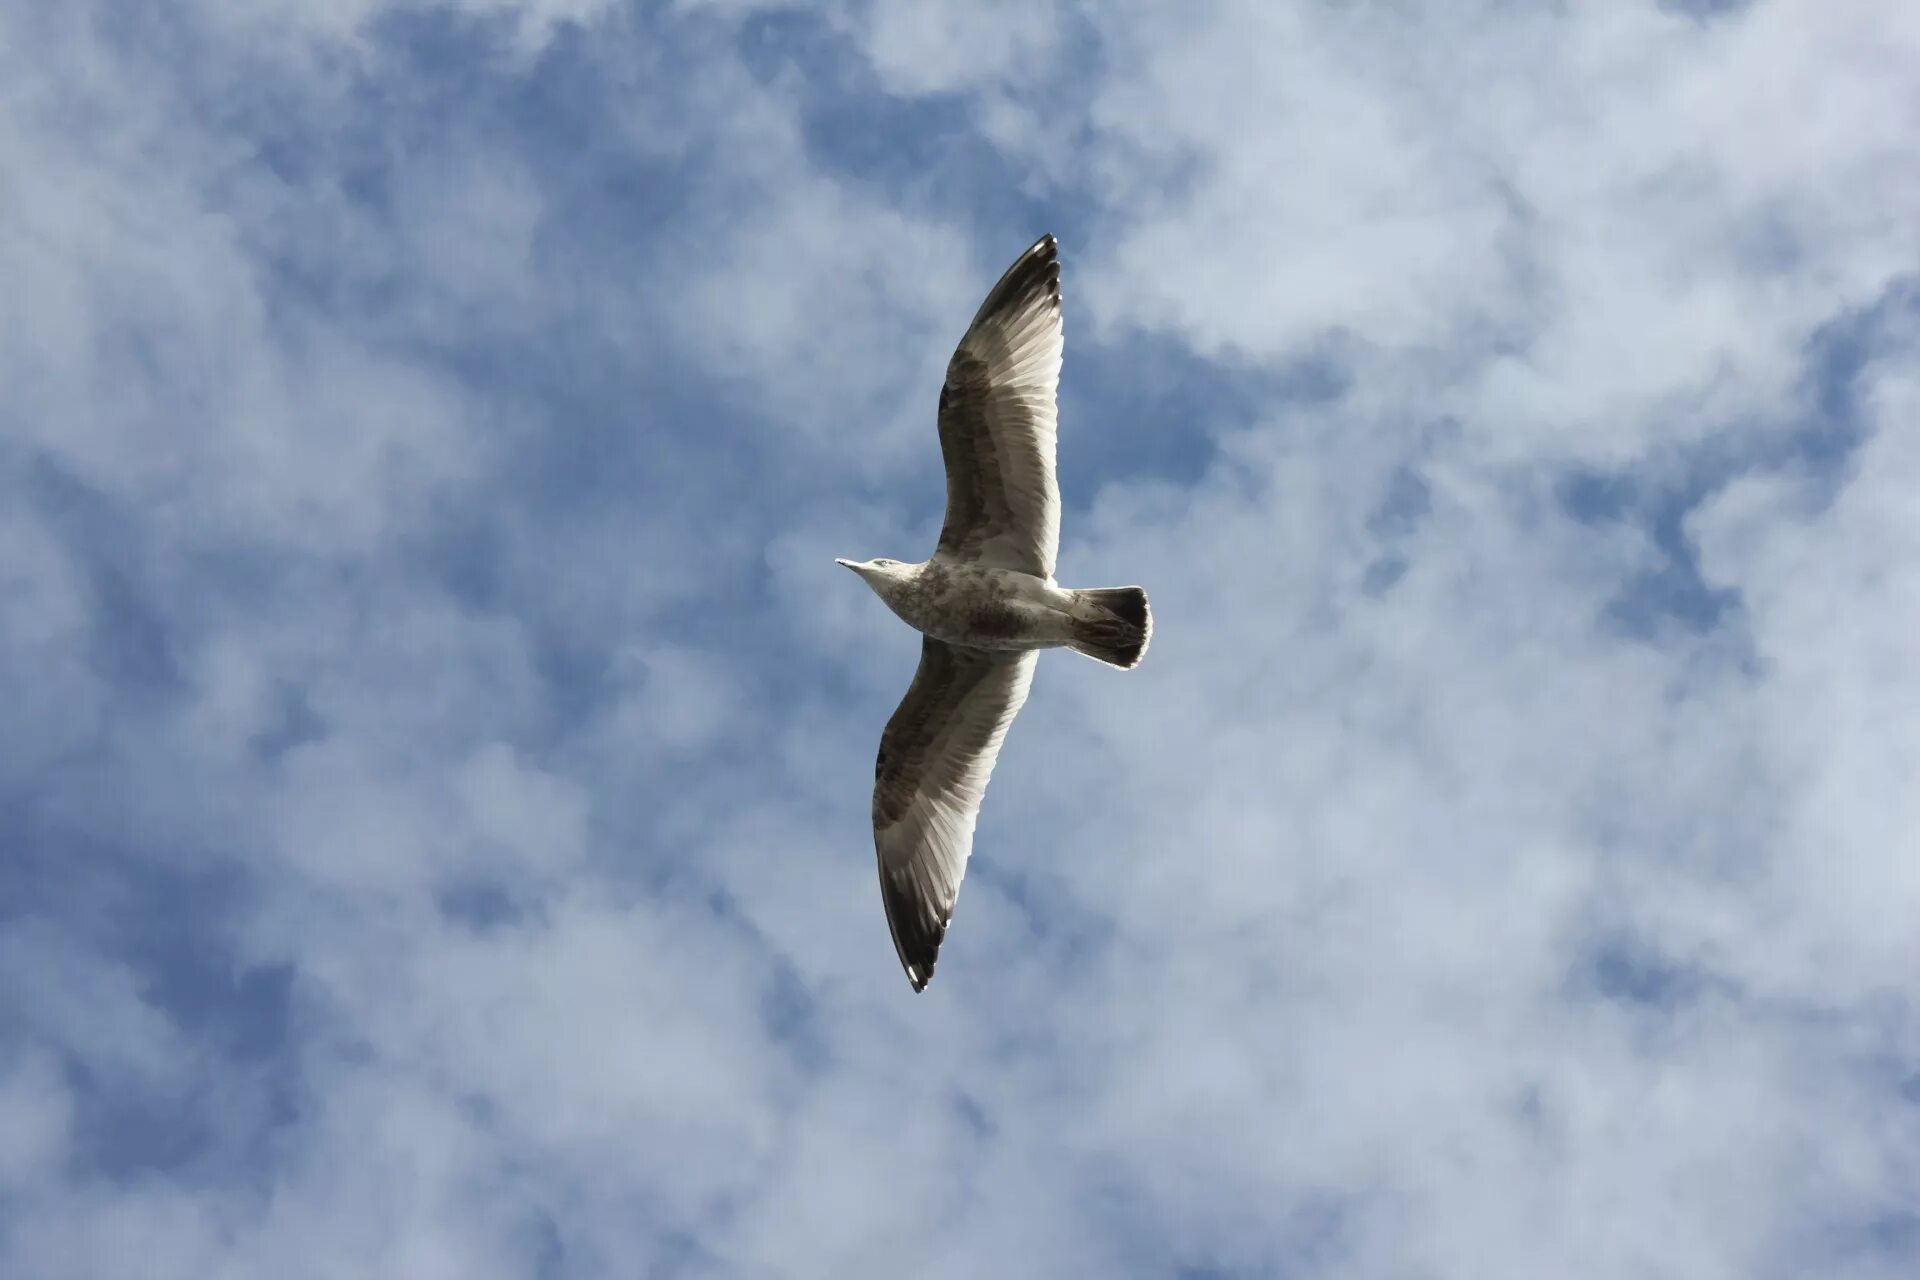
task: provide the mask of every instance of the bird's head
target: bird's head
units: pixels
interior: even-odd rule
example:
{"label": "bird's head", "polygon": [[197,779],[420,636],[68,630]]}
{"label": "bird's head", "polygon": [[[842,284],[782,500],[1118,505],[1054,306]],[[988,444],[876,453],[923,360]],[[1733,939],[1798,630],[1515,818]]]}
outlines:
{"label": "bird's head", "polygon": [[915,566],[887,558],[877,558],[869,561],[859,561],[847,559],[836,559],[836,563],[857,573],[877,592],[884,592],[885,587],[909,577]]}

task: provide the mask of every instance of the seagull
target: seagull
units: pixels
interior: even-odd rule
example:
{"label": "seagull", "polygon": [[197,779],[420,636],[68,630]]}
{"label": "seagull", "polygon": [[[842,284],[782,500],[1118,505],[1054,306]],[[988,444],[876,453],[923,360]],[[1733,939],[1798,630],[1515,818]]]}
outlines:
{"label": "seagull", "polygon": [[962,881],[984,792],[1007,730],[1026,699],[1040,649],[1064,647],[1123,670],[1140,664],[1154,628],[1146,592],[1140,587],[1062,589],[1054,579],[1061,508],[1055,473],[1057,387],[1063,348],[1057,241],[1049,233],[1028,248],[989,291],[947,366],[938,406],[938,427],[947,480],[947,511],[934,555],[924,562],[835,560],[860,575],[893,612],[923,635],[921,657],[913,682],[882,733],[876,764],[872,812],[882,897],[898,959],[916,993],[930,981]]}

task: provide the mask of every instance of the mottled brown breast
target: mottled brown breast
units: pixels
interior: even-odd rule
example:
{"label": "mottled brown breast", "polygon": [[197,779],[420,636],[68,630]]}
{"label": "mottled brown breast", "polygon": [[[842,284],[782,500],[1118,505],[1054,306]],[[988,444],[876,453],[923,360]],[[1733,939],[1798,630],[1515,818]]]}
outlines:
{"label": "mottled brown breast", "polygon": [[941,600],[952,588],[952,576],[946,567],[935,561],[929,561],[920,571],[917,577],[917,584],[922,593],[932,600]]}
{"label": "mottled brown breast", "polygon": [[966,623],[967,632],[983,640],[1010,639],[1022,634],[1023,624],[1020,615],[1011,607],[996,602],[978,606],[969,611]]}

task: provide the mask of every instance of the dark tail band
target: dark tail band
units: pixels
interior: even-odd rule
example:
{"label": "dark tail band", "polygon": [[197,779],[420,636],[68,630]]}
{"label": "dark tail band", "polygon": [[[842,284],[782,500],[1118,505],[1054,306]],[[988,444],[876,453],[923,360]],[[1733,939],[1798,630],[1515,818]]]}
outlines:
{"label": "dark tail band", "polygon": [[1079,602],[1098,607],[1084,611],[1087,616],[1077,618],[1071,647],[1076,651],[1100,661],[1124,669],[1132,669],[1143,659],[1152,637],[1153,623],[1147,592],[1137,586],[1079,590],[1076,595]]}

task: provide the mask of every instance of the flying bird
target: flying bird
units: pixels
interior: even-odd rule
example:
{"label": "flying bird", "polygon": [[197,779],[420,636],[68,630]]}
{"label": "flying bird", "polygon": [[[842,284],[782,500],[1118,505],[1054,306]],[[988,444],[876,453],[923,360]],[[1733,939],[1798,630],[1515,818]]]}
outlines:
{"label": "flying bird", "polygon": [[938,428],[948,487],[945,517],[935,552],[926,562],[836,560],[860,575],[893,612],[923,635],[921,658],[912,683],[881,735],[872,808],[882,898],[897,954],[916,993],[930,982],[971,851],[979,808],[1005,734],[1028,694],[1039,649],[1065,647],[1123,670],[1139,665],[1154,628],[1146,592],[1140,587],[1062,589],[1054,580],[1061,506],[1055,474],[1057,386],[1063,349],[1057,242],[1049,233],[1029,247],[990,290],[949,362],[939,399]]}

